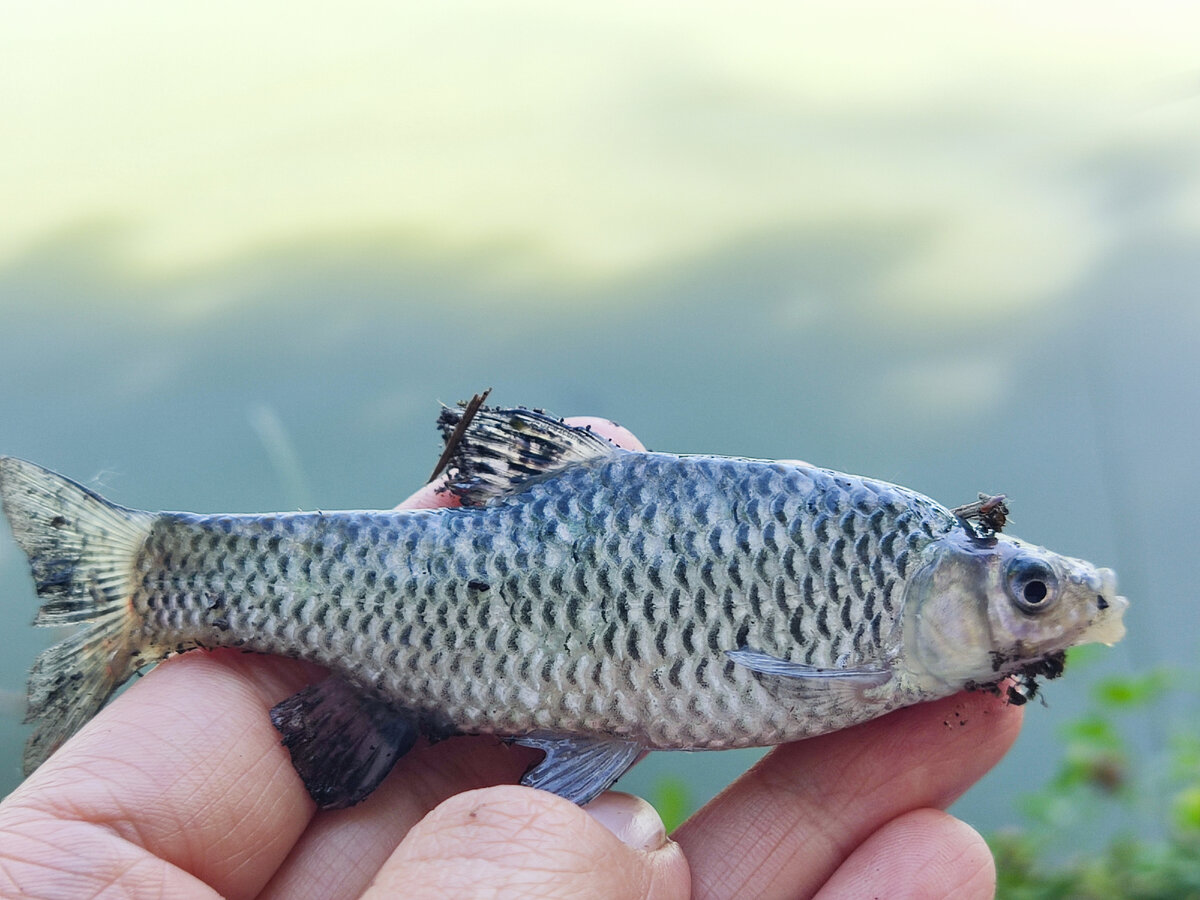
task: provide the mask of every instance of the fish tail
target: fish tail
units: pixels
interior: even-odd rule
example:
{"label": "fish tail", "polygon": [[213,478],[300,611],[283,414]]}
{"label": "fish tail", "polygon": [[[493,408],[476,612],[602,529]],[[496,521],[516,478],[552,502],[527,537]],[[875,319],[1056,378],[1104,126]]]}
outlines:
{"label": "fish tail", "polygon": [[137,620],[132,604],[134,562],[155,518],[154,514],[118,507],[78,483],[31,463],[10,457],[0,457],[0,498],[15,539],[28,558],[41,605],[34,624],[46,626],[80,626],[76,632],[38,655],[29,679],[26,722],[36,722],[36,728],[25,749],[24,768],[27,775],[76,732],[141,665]]}

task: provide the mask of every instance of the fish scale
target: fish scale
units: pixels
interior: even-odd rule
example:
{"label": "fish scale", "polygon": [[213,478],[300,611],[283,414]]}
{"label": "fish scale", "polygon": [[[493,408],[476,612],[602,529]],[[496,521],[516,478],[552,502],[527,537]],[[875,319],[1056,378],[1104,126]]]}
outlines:
{"label": "fish scale", "polygon": [[490,507],[441,511],[230,516],[163,515],[154,524],[136,563],[141,576],[134,598],[149,644],[174,652],[190,646],[233,646],[312,659],[429,718],[446,719],[463,731],[514,734],[550,729],[582,734],[631,736],[650,747],[726,748],[789,740],[829,728],[823,710],[789,710],[782,718],[752,673],[731,663],[724,652],[746,646],[813,666],[842,667],[888,655],[882,640],[896,625],[894,594],[906,553],[950,527],[954,519],[942,508],[892,486],[809,468],[737,459],[623,453],[531,485]]}
{"label": "fish scale", "polygon": [[543,750],[547,756],[521,780],[583,803],[608,786],[648,749],[715,749],[773,744],[836,730],[902,706],[1021,673],[1057,674],[1062,650],[1077,643],[1120,639],[1124,607],[1111,572],[997,534],[1003,518],[969,522],[970,506],[954,512],[904,487],[796,463],[628,451],[535,411],[472,405],[464,411],[444,410],[439,423],[447,437],[445,487],[462,506],[429,510],[244,515],[142,512],[120,508],[67,479],[20,460],[0,457],[0,497],[43,600],[38,624],[80,624],[80,631],[39,655],[30,678],[30,717],[38,723],[24,757],[30,771],[91,717],[123,681],[147,663],[196,647],[236,647],[321,662],[333,674],[274,706],[270,716],[307,788],[321,807],[347,806],[368,795],[421,732],[435,739],[456,733],[492,733]]}

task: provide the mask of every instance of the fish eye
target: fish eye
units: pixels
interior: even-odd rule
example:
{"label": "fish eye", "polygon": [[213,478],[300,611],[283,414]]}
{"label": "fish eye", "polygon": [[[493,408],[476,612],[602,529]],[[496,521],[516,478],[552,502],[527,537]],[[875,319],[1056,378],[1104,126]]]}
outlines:
{"label": "fish eye", "polygon": [[1031,614],[1040,613],[1052,605],[1058,594],[1058,580],[1052,569],[1045,562],[1027,557],[1020,557],[1010,562],[1007,573],[1007,589],[1014,603],[1024,612]]}

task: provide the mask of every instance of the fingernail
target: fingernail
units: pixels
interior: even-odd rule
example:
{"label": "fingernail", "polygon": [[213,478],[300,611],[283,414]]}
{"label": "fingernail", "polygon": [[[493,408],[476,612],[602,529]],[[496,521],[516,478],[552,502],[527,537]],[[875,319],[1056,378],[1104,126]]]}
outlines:
{"label": "fingernail", "polygon": [[665,845],[667,840],[664,824],[654,807],[643,799],[629,794],[609,791],[603,794],[583,808],[586,812],[628,846],[640,851],[654,851]]}

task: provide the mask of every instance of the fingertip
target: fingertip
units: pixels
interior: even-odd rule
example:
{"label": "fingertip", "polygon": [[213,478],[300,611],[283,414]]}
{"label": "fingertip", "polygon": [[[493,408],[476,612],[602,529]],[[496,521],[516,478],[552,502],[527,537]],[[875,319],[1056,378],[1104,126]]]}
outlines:
{"label": "fingertip", "polygon": [[664,823],[654,807],[642,798],[626,793],[609,791],[602,794],[584,807],[584,811],[626,845],[638,851],[651,851],[659,849],[668,842]]}
{"label": "fingertip", "polygon": [[987,844],[979,833],[968,824],[940,810],[925,808],[911,811],[891,820],[866,839],[840,866],[816,896],[820,900],[874,896],[897,898],[949,897],[985,900],[994,896],[996,885],[995,863]]}
{"label": "fingertip", "polygon": [[[661,898],[685,896],[691,878],[679,847],[667,841],[650,850],[636,849],[618,838],[610,824],[553,794],[511,784],[461,793],[440,804],[409,832],[363,897],[386,897],[400,890],[407,896],[475,896],[516,897],[543,896]],[[623,806],[632,816],[626,835],[634,840],[647,840],[646,814],[621,800],[608,800],[600,807],[615,825],[621,816],[608,815]]]}
{"label": "fingertip", "polygon": [[590,429],[623,449],[637,451],[645,451],[645,446],[630,430],[610,420],[599,417],[587,416],[567,417],[564,421],[571,426]]}

